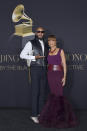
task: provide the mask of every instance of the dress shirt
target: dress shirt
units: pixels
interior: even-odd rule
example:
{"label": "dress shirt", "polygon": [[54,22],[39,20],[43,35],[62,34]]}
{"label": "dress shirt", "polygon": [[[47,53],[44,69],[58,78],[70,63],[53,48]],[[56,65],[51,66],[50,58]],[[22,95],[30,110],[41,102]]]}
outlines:
{"label": "dress shirt", "polygon": [[28,42],[27,43],[23,49],[20,54],[20,58],[23,59],[35,61],[35,56],[33,56],[33,54],[32,45],[30,41]]}
{"label": "dress shirt", "polygon": [[[20,57],[22,59],[24,59],[32,61],[36,61],[35,56],[33,56],[32,43],[30,41],[28,42],[27,43],[22,51],[21,50]],[[43,53],[44,56],[44,44],[42,40],[39,40],[39,41],[41,44],[42,49]]]}

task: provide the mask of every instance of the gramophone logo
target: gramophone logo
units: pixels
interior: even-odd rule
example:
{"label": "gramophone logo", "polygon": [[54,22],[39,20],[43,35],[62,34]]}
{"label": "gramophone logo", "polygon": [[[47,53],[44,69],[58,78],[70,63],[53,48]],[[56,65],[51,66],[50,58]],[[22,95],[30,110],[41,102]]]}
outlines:
{"label": "gramophone logo", "polygon": [[24,11],[24,5],[21,4],[17,6],[14,10],[12,16],[12,21],[15,23],[19,22],[21,19],[28,20],[27,22],[23,22],[20,24],[16,24],[15,27],[15,34],[14,32],[15,35],[22,36],[22,37],[34,35],[34,33],[32,31],[32,19],[25,14]]}

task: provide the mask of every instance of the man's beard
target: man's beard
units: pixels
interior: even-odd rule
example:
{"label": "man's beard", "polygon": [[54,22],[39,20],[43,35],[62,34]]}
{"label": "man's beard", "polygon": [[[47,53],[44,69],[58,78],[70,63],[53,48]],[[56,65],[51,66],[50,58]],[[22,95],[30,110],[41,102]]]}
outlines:
{"label": "man's beard", "polygon": [[43,36],[42,38],[38,38],[39,40],[43,40]]}
{"label": "man's beard", "polygon": [[41,37],[43,38],[39,38],[38,36],[34,36],[39,40],[43,40],[45,38]]}

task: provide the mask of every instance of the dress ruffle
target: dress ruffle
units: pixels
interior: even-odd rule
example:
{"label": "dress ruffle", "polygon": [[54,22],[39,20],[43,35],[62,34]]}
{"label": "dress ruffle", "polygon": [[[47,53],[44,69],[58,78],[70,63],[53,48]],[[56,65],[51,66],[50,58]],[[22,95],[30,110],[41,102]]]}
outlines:
{"label": "dress ruffle", "polygon": [[70,103],[68,101],[65,96],[56,96],[52,94],[51,93],[48,97],[48,99],[45,106],[44,107],[40,115],[39,119],[39,123],[45,127],[52,128],[52,127],[57,128],[69,128],[74,127],[79,124],[78,123],[78,122],[76,117],[72,109],[72,107]]}

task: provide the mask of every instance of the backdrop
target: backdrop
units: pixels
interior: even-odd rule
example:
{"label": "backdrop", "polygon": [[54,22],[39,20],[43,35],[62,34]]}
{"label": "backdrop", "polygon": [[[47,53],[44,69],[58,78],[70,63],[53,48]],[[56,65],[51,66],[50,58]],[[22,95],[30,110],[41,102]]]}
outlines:
{"label": "backdrop", "polygon": [[[1,0],[0,9],[0,17],[1,15],[0,22],[0,75],[0,107],[31,107],[31,88],[29,83],[28,70],[26,63],[26,61],[22,60],[20,60],[19,55],[22,49],[22,45],[23,39],[22,37],[16,36],[13,35],[14,31],[14,27],[15,25],[12,21],[12,15],[13,11],[18,4],[23,4],[25,8],[25,12],[28,16],[32,18],[33,22],[33,33],[35,29],[35,28],[39,26],[43,26],[46,30],[47,35],[48,34],[52,34],[56,35],[58,41],[58,45],[59,47],[64,49],[66,56],[68,70],[67,73],[67,81],[66,85],[64,89],[64,95],[66,95],[74,107],[76,108],[83,109],[81,108],[87,109],[87,101],[86,103],[87,97],[87,1],[85,0],[43,0],[45,1],[37,0],[38,1],[32,0],[28,0],[24,1],[16,0],[15,1],[9,0]],[[26,37],[25,44],[28,40]]]}

